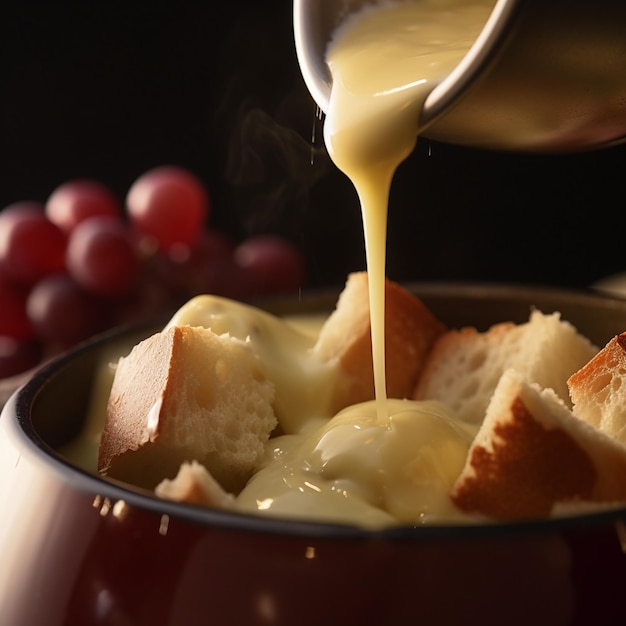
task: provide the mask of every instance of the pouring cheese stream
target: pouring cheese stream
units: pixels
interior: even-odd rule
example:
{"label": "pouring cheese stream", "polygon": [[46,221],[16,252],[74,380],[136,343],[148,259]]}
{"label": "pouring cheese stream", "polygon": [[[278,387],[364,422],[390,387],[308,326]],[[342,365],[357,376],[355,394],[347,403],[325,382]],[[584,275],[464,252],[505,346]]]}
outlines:
{"label": "pouring cheese stream", "polygon": [[[366,251],[376,401],[346,408],[324,427],[290,441],[278,441],[265,468],[255,475],[239,497],[240,505],[279,514],[377,526],[399,523],[416,524],[459,515],[447,494],[464,463],[472,434],[470,429],[450,418],[443,406],[387,398],[385,364],[385,269],[388,201],[395,171],[414,149],[418,134],[420,112],[429,93],[463,58],[483,28],[493,8],[494,0],[421,0],[417,2],[388,3],[364,9],[340,27],[328,47],[327,59],[334,80],[324,130],[325,143],[333,161],[354,183],[361,205]],[[259,497],[268,485],[272,486],[267,497]]]}
{"label": "pouring cheese stream", "polygon": [[168,325],[204,326],[253,343],[276,386],[275,409],[284,434],[269,439],[263,464],[236,498],[239,510],[381,528],[398,523],[418,524],[461,515],[449,498],[449,491],[464,464],[476,427],[459,422],[445,405],[387,398],[385,368],[385,267],[388,201],[394,172],[413,150],[418,136],[420,111],[428,94],[458,63],[478,36],[489,15],[495,0],[423,0],[383,4],[366,8],[339,28],[328,49],[328,61],[334,80],[325,126],[325,140],[333,162],[353,181],[361,203],[366,247],[375,391],[375,400],[346,408],[337,415],[329,414],[328,377],[338,372],[308,357],[315,339],[290,329],[282,322],[251,307],[212,296],[200,296],[187,303],[172,319]]}
{"label": "pouring cheese stream", "polygon": [[350,179],[356,188],[361,204],[367,259],[375,386],[378,419],[381,426],[387,422],[385,364],[385,315],[384,292],[388,201],[394,172],[414,149],[417,140],[420,114],[425,100],[434,87],[455,68],[477,38],[494,6],[494,0],[421,0],[390,3],[367,7],[347,20],[336,32],[327,50],[327,59],[333,78],[329,107],[324,128],[326,146],[333,161]]}

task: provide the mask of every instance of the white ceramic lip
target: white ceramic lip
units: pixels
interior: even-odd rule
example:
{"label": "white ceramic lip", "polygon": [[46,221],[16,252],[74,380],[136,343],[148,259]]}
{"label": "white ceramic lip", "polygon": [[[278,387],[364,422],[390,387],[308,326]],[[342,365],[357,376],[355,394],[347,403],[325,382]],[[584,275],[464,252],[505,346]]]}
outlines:
{"label": "white ceramic lip", "polygon": [[[425,128],[468,87],[479,74],[496,47],[502,40],[510,26],[512,17],[520,0],[498,0],[480,35],[457,67],[435,87],[426,100],[423,109],[421,127]],[[332,81],[332,77],[325,61],[325,47],[327,43],[320,35],[331,35],[332,25],[322,23],[325,16],[320,13],[312,13],[308,9],[311,0],[294,0],[293,9],[294,41],[303,79],[315,102],[325,114],[328,110]]]}
{"label": "white ceramic lip", "polygon": [[[626,521],[626,507],[595,511],[579,515],[556,518],[482,524],[446,524],[414,527],[402,526],[379,530],[367,530],[352,526],[249,515],[177,503],[160,499],[142,490],[114,481],[104,479],[76,467],[61,456],[42,437],[33,419],[36,402],[46,403],[45,397],[54,385],[68,386],[68,380],[62,381],[64,370],[84,354],[104,348],[106,342],[120,338],[122,331],[112,331],[87,343],[49,363],[11,397],[0,417],[18,454],[28,459],[48,475],[80,492],[107,497],[113,501],[124,500],[128,505],[161,515],[165,514],[208,527],[225,528],[254,533],[317,538],[360,540],[380,539],[417,541],[441,538],[469,541],[475,538],[531,532],[536,533],[558,532],[566,528],[609,526]],[[602,306],[606,316],[611,318],[613,324],[626,323],[626,301],[597,294],[568,290],[470,285],[427,284],[415,286],[416,293],[444,302],[450,293],[460,294],[462,299],[487,302],[511,302],[519,309],[519,303],[536,301],[559,302],[571,311],[578,309],[585,311],[583,318],[597,306]],[[300,302],[323,302],[325,307],[336,301],[337,293],[324,292],[306,297]]]}

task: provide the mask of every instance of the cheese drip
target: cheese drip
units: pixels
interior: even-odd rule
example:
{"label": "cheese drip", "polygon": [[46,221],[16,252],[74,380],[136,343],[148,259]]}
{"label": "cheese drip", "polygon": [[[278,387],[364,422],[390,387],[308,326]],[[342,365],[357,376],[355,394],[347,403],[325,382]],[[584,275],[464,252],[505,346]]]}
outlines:
{"label": "cheese drip", "polygon": [[335,33],[327,52],[327,60],[333,79],[330,101],[324,128],[326,146],[333,161],[350,179],[356,188],[361,205],[367,260],[375,385],[378,416],[381,423],[387,421],[384,331],[385,320],[384,291],[388,203],[391,184],[396,170],[414,149],[418,135],[420,114],[426,99],[434,87],[454,69],[469,50],[484,26],[494,6],[494,0],[422,0],[370,6],[348,19]]}
{"label": "cheese drip", "polygon": [[338,523],[357,524],[364,527],[377,528],[401,524],[423,524],[459,518],[460,514],[448,495],[465,462],[475,427],[457,422],[446,406],[433,402],[414,403],[404,400],[389,400],[390,419],[382,426],[378,421],[375,401],[349,407],[322,426],[300,436],[284,436],[273,439],[268,446],[266,464],[249,482],[237,499],[238,506],[245,510],[278,516]]}
{"label": "cheese drip", "polygon": [[352,180],[361,202],[369,279],[369,292],[376,401],[349,407],[333,417],[331,390],[341,384],[339,368],[312,357],[317,332],[308,332],[252,307],[213,296],[201,296],[188,302],[170,321],[170,325],[204,326],[219,334],[226,333],[253,343],[268,376],[276,385],[276,411],[283,435],[269,439],[264,463],[236,499],[236,506],[244,511],[378,528],[396,524],[422,524],[462,517],[449,498],[450,490],[463,467],[476,427],[459,422],[448,408],[438,403],[387,399],[385,374],[384,305],[387,216],[389,193],[396,169],[414,149],[420,125],[419,116],[429,92],[460,62],[480,32],[493,8],[494,0],[421,0],[370,6],[348,20],[337,31],[328,49],[328,61],[334,79],[325,126],[325,141],[334,163]]}

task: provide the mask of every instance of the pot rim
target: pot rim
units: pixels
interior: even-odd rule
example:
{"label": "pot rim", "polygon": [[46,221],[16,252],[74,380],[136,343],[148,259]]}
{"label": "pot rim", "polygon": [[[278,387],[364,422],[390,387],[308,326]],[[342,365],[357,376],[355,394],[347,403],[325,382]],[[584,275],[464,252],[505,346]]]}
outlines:
{"label": "pot rim", "polygon": [[[6,422],[20,447],[19,453],[28,455],[70,487],[91,495],[109,499],[112,503],[123,501],[130,506],[204,526],[262,534],[274,534],[315,539],[358,540],[391,540],[414,541],[438,539],[467,539],[479,537],[493,537],[505,534],[560,532],[567,529],[626,523],[626,505],[609,508],[602,507],[580,515],[570,514],[557,517],[505,522],[465,522],[393,527],[372,530],[343,524],[282,518],[223,510],[160,499],[150,492],[116,480],[96,475],[70,462],[42,438],[32,420],[32,407],[41,393],[74,359],[88,352],[97,351],[111,341],[143,330],[149,332],[163,324],[168,318],[158,317],[150,322],[119,327],[97,335],[40,367],[31,378],[11,395],[0,416]],[[421,297],[453,296],[458,298],[507,299],[532,302],[547,297],[572,306],[602,304],[624,312],[626,324],[626,300],[590,290],[524,285],[508,285],[480,283],[419,282],[404,285]],[[311,303],[322,303],[316,310],[320,312],[336,301],[339,290],[323,289],[304,292],[297,297],[298,306],[294,308],[295,298],[291,295],[255,300],[252,304],[287,315],[298,311],[305,314],[316,313]]]}

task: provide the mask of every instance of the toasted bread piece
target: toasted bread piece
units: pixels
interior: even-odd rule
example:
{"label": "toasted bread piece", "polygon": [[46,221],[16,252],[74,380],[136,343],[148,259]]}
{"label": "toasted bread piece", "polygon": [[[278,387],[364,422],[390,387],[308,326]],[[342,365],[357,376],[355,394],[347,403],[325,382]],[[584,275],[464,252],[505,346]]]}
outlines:
{"label": "toasted bread piece", "polygon": [[107,407],[107,413],[99,450],[98,468],[103,474],[153,490],[162,479],[175,476],[183,462],[195,460],[204,465],[225,490],[236,493],[253,472],[264,451],[264,445],[277,422],[273,409],[274,386],[266,377],[257,356],[250,345],[228,335],[218,335],[203,327],[175,326],[152,336],[135,346],[128,356],[119,360]]}
{"label": "toasted bread piece", "polygon": [[[340,367],[348,376],[350,383],[346,392],[335,408],[339,410],[349,405],[374,399],[375,395],[374,385],[368,279],[367,272],[356,272],[349,275],[345,286],[338,299],[336,307],[323,326],[313,350],[322,360],[337,361]],[[421,300],[396,283],[387,279],[385,292],[386,306],[385,310],[386,376],[388,397],[402,399],[410,396],[429,352],[435,340],[447,328],[429,310]]]}
{"label": "toasted bread piece", "polygon": [[431,351],[412,397],[417,400],[437,399],[452,407],[460,419],[477,425],[482,420],[494,390],[503,372],[509,368],[515,368],[529,380],[547,388],[551,388],[569,405],[567,381],[570,375],[583,365],[597,353],[597,348],[568,322],[561,319],[559,313],[546,314],[534,309],[530,315],[529,321],[523,324],[504,322],[494,325],[485,332],[469,327],[458,330],[450,330],[439,338]]}
{"label": "toasted bread piece", "polygon": [[614,337],[586,364],[569,378],[568,387],[575,415],[626,445],[626,331]]}
{"label": "toasted bread piece", "polygon": [[607,503],[626,502],[626,448],[576,417],[554,391],[529,382],[518,372],[509,368],[502,376],[495,390],[484,420],[470,448],[466,464],[452,490],[452,500],[463,511],[501,520],[540,518],[550,515],[556,505],[566,503],[571,505],[582,502]]}
{"label": "toasted bread piece", "polygon": [[156,486],[155,493],[159,497],[180,502],[225,509],[233,507],[235,500],[233,495],[226,492],[213,477],[204,466],[196,461],[183,463],[174,479],[165,479]]}

